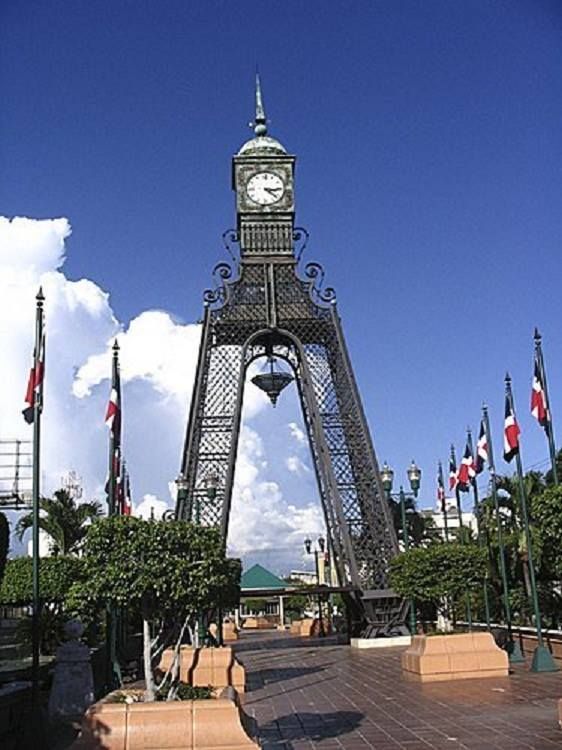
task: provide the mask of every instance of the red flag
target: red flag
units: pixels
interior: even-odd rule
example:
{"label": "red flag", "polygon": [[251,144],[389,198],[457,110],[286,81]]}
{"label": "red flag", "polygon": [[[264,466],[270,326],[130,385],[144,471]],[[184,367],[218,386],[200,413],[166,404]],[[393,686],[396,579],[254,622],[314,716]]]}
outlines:
{"label": "red flag", "polygon": [[479,474],[483,471],[485,463],[488,463],[488,448],[486,432],[484,420],[482,418],[481,422],[479,436],[476,446],[475,473]]}
{"label": "red flag", "polygon": [[442,466],[440,462],[438,466],[437,487],[437,497],[438,505],[442,512],[446,511],[445,510],[445,490],[443,477]]}
{"label": "red flag", "polygon": [[32,424],[34,420],[34,409],[35,399],[37,398],[39,409],[42,409],[45,356],[45,337],[43,333],[41,340],[38,357],[34,356],[34,364],[30,370],[25,398],[25,406],[22,412],[25,420],[28,424]]}
{"label": "red flag", "polygon": [[534,367],[534,373],[532,385],[531,402],[531,414],[543,428],[547,429],[549,422],[549,414],[545,390],[539,362],[535,352]]}
{"label": "red flag", "polygon": [[474,460],[469,443],[467,442],[462,460],[457,475],[459,488],[463,491],[468,491],[469,486],[476,473],[474,466]]}
{"label": "red flag", "polygon": [[455,460],[452,455],[449,460],[449,490],[452,491],[456,489],[458,484],[458,475]]}
{"label": "red flag", "polygon": [[130,479],[129,474],[125,467],[123,469],[123,481],[124,485],[123,492],[123,502],[122,511],[123,515],[129,516],[132,515],[132,502],[130,486]]}
{"label": "red flag", "polygon": [[105,417],[105,422],[115,437],[119,436],[120,428],[120,393],[119,382],[118,379],[116,385],[113,385],[111,391]]}
{"label": "red flag", "polygon": [[506,462],[510,462],[519,452],[519,440],[520,430],[508,396],[506,394],[505,409],[504,436],[504,458]]}

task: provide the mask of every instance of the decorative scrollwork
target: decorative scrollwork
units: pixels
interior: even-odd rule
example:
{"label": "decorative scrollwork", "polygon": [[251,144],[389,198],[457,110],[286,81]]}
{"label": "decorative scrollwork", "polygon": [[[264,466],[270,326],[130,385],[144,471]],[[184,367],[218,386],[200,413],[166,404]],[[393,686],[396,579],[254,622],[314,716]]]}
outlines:
{"label": "decorative scrollwork", "polygon": [[238,259],[232,249],[231,245],[239,243],[239,237],[238,232],[234,229],[230,228],[223,232],[222,237],[223,243],[226,250],[235,265],[238,263]]}
{"label": "decorative scrollwork", "polygon": [[323,287],[325,276],[324,268],[318,262],[309,262],[305,267],[304,271],[305,275],[309,280],[309,290],[313,301],[319,301],[328,304],[335,304],[336,300],[336,293],[333,287]]}
{"label": "decorative scrollwork", "polygon": [[203,298],[205,306],[217,303],[225,304],[227,298],[227,283],[233,276],[233,269],[227,262],[220,262],[213,269],[212,274],[215,284],[214,289],[206,289],[203,294]]}
{"label": "decorative scrollwork", "polygon": [[309,233],[305,228],[301,227],[295,227],[293,233],[293,239],[297,244],[298,242],[302,243],[299,248],[295,248],[297,263],[299,263],[306,247],[308,243],[309,237]]}
{"label": "decorative scrollwork", "polygon": [[171,509],[167,509],[162,515],[162,520],[167,522],[176,520],[176,514],[175,510]]}

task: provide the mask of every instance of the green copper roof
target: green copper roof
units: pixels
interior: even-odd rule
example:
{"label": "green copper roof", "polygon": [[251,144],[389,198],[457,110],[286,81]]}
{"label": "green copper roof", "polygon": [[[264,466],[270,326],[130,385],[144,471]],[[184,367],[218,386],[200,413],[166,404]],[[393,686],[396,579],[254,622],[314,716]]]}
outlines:
{"label": "green copper roof", "polygon": [[241,590],[272,589],[279,589],[286,588],[287,584],[282,580],[266,569],[258,564],[256,564],[243,573],[241,577]]}

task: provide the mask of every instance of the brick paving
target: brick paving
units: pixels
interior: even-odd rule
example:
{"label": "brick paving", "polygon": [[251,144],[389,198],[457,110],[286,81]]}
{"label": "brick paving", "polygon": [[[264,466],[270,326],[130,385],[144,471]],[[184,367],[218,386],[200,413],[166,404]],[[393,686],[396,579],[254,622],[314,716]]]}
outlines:
{"label": "brick paving", "polygon": [[557,699],[562,697],[562,673],[534,675],[520,666],[507,678],[460,681],[422,685],[404,680],[400,668],[400,648],[357,651],[328,639],[300,639],[285,633],[245,633],[236,645],[237,656],[246,666],[248,691],[243,700],[246,712],[256,720],[258,734],[264,750],[368,750],[430,750],[495,750],[500,748],[546,750],[562,749],[562,731],[557,724]]}

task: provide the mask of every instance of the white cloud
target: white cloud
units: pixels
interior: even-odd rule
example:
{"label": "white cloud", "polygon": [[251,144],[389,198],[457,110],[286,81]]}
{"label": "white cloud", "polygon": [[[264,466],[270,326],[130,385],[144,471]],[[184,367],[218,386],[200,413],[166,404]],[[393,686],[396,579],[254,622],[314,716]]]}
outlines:
{"label": "white cloud", "polygon": [[158,499],[155,495],[147,494],[143,498],[142,502],[134,506],[134,512],[133,510],[135,516],[148,520],[152,517],[156,520],[160,520],[163,513],[168,509],[168,505],[165,501]]}
{"label": "white cloud", "polygon": [[294,563],[302,558],[302,546],[305,536],[325,533],[324,521],[319,502],[309,502],[301,506],[286,499],[279,484],[268,480],[263,476],[267,467],[262,440],[254,430],[245,425],[241,432],[240,458],[237,465],[234,488],[228,541],[231,554],[248,559],[255,558],[258,552],[267,552],[265,562],[275,568],[287,572]]}
{"label": "white cloud", "polygon": [[290,456],[286,458],[285,464],[289,472],[296,474],[297,476],[301,476],[305,474],[310,472],[309,467],[297,456]]}
{"label": "white cloud", "polygon": [[297,423],[293,422],[288,424],[288,427],[292,438],[294,438],[298,443],[302,445],[306,444],[307,440],[306,435],[303,430],[299,427]]}

